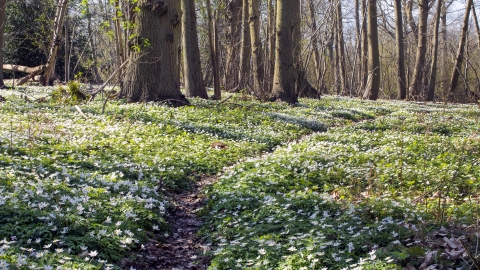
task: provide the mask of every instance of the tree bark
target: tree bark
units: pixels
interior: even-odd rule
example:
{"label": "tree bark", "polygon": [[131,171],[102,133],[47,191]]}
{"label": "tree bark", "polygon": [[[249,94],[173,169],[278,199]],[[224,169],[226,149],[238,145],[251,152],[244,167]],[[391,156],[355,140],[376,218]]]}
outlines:
{"label": "tree bark", "polygon": [[369,38],[368,43],[368,51],[369,55],[368,60],[369,71],[369,75],[367,87],[363,97],[370,100],[374,100],[378,99],[379,90],[380,82],[380,64],[379,57],[378,34],[377,11],[377,5],[376,0],[368,0],[368,30],[367,28]]}
{"label": "tree bark", "polygon": [[[5,12],[6,4],[7,0],[0,0],[0,64],[3,65],[4,52],[4,34],[6,18],[5,17],[6,13]],[[0,72],[0,88],[4,88],[4,83],[3,72]]]}
{"label": "tree bark", "polygon": [[405,39],[403,32],[403,26],[402,15],[401,0],[395,0],[395,4],[396,36],[396,48],[397,50],[396,55],[396,59],[398,71],[397,84],[398,89],[397,90],[397,98],[401,100],[405,99],[407,90],[406,89],[405,61],[404,49],[404,45]]}
{"label": "tree bark", "polygon": [[123,86],[119,94],[119,98],[125,98],[130,102],[144,102],[169,100],[175,106],[180,106],[189,103],[180,91],[180,72],[178,60],[178,49],[180,44],[181,34],[181,16],[180,1],[176,0],[165,0],[162,4],[158,4],[153,0],[139,0],[137,4],[139,9],[135,19],[136,28],[135,33],[137,37],[132,44],[131,63],[127,70]]}
{"label": "tree bark", "polygon": [[438,2],[436,13],[436,16],[434,28],[434,33],[432,49],[432,55],[430,71],[430,76],[428,92],[426,101],[434,101],[436,82],[437,65],[438,47],[438,42],[439,28],[441,13],[443,2],[442,0],[437,0]]}
{"label": "tree bark", "polygon": [[242,19],[242,0],[230,0],[227,7],[228,12],[226,16],[227,21],[228,25],[227,40],[227,49],[226,72],[226,85],[225,89],[230,90],[235,88],[238,86],[239,78],[239,65],[241,45],[242,29],[241,25]]}
{"label": "tree bark", "polygon": [[245,88],[248,84],[250,72],[251,48],[251,40],[249,24],[248,25],[249,20],[248,5],[248,0],[243,0],[242,11],[242,39],[240,57],[239,84],[237,88],[239,90]]}
{"label": "tree bark", "polygon": [[418,41],[417,46],[415,66],[413,74],[413,80],[410,86],[409,91],[410,93],[409,98],[415,100],[419,100],[423,97],[425,97],[425,93],[427,89],[427,85],[424,84],[424,78],[426,75],[426,64],[427,42],[427,35],[428,13],[429,9],[428,0],[420,0],[419,3],[420,15],[418,29]]}
{"label": "tree bark", "polygon": [[58,48],[60,47],[64,20],[67,8],[68,0],[58,0],[58,4],[54,22],[54,30],[53,34],[52,41],[49,51],[49,56],[47,61],[45,73],[44,72],[45,79],[45,83],[49,85],[53,85],[53,77],[55,72],[55,68],[57,57]]}
{"label": "tree bark", "polygon": [[211,5],[211,1],[207,0],[207,6],[208,26],[209,38],[210,56],[212,64],[213,71],[214,87],[214,99],[219,100],[221,99],[220,82],[219,64],[218,53],[218,42],[216,22],[216,13],[215,16],[215,26],[214,23],[214,18],[212,15]]}
{"label": "tree bark", "polygon": [[343,31],[343,17],[341,1],[340,0],[336,0],[336,16],[337,24],[336,22],[337,30],[337,42],[338,64],[338,71],[340,78],[340,93],[345,93],[349,89],[346,74],[346,66],[345,45]]}
{"label": "tree bark", "polygon": [[464,56],[465,44],[468,32],[469,16],[473,4],[473,0],[468,0],[465,12],[459,43],[456,55],[456,58],[451,77],[450,82],[449,91],[448,89],[449,95],[451,100],[456,89],[457,85]]}
{"label": "tree bark", "polygon": [[263,87],[263,81],[264,77],[263,68],[262,49],[262,45],[260,37],[260,25],[259,4],[258,0],[249,0],[249,10],[250,18],[249,16],[250,29],[252,48],[252,58],[253,56],[252,66],[254,78],[254,86],[253,88],[255,93],[258,94],[261,100],[265,100],[265,93]]}
{"label": "tree bark", "polygon": [[184,65],[183,64],[184,72],[184,83],[185,93],[187,97],[193,97],[208,98],[207,92],[204,83],[201,69],[200,52],[198,44],[197,23],[195,8],[195,0],[181,0],[183,16],[182,17],[182,41]]}
{"label": "tree bark", "polygon": [[362,81],[361,87],[363,92],[365,91],[367,86],[368,80],[368,37],[367,22],[368,18],[367,9],[367,0],[362,0],[362,12],[363,16],[362,31],[362,75],[361,79]]}
{"label": "tree bark", "polygon": [[293,1],[289,0],[277,0],[276,31],[276,46],[275,57],[274,78],[272,92],[272,97],[277,100],[289,103],[290,104],[295,104],[298,100],[295,91],[295,83],[293,55],[292,43],[292,31],[293,27],[291,17],[291,12],[293,9]]}

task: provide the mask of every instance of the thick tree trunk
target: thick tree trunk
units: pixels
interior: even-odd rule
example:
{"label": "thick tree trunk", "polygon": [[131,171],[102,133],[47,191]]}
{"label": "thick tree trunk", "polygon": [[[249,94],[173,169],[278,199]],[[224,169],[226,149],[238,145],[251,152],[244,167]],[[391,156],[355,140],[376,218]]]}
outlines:
{"label": "thick tree trunk", "polygon": [[54,24],[54,29],[51,46],[50,45],[48,60],[47,59],[46,69],[44,74],[45,78],[45,83],[51,85],[53,84],[53,77],[55,72],[55,68],[57,57],[58,48],[60,47],[64,20],[67,8],[68,0],[59,0],[55,17]]}
{"label": "thick tree trunk", "polygon": [[239,85],[237,89],[241,89],[245,88],[248,84],[250,73],[251,48],[251,41],[250,30],[248,22],[249,22],[248,4],[248,0],[243,0],[242,11],[242,37],[240,57]]}
{"label": "thick tree trunk", "polygon": [[428,12],[429,10],[428,0],[420,0],[419,3],[420,15],[418,29],[418,41],[417,46],[415,66],[413,76],[413,80],[410,86],[409,91],[410,93],[409,98],[415,100],[419,100],[424,97],[428,86],[424,84],[425,80],[427,66],[426,65],[427,41]]}
{"label": "thick tree trunk", "polygon": [[413,0],[407,0],[405,8],[406,16],[408,23],[410,29],[415,39],[415,43],[418,43],[418,28],[413,17],[413,12],[412,14],[413,6]]}
{"label": "thick tree trunk", "polygon": [[252,66],[254,78],[254,85],[253,89],[255,93],[259,96],[261,100],[265,100],[265,93],[263,87],[264,71],[263,67],[262,50],[262,43],[260,37],[260,25],[259,4],[258,0],[249,0],[249,12],[250,16],[249,18],[251,39],[252,45],[252,58],[253,56]]}
{"label": "thick tree trunk", "polygon": [[230,0],[227,7],[228,11],[226,17],[228,25],[227,31],[227,49],[226,72],[226,85],[225,89],[230,90],[236,88],[238,85],[239,77],[239,70],[240,50],[242,29],[241,25],[242,19],[242,0]]}
{"label": "thick tree trunk", "polygon": [[[0,64],[3,65],[3,61],[4,55],[3,56],[4,43],[4,39],[5,21],[5,12],[6,4],[7,0],[0,0]],[[4,88],[4,83],[3,72],[0,72],[0,88]]]}
{"label": "thick tree trunk", "polygon": [[402,11],[401,4],[401,0],[395,0],[396,37],[397,46],[396,47],[397,51],[396,52],[396,59],[398,71],[397,84],[398,89],[397,92],[397,98],[401,100],[406,98],[406,86],[405,63],[404,46],[405,38],[403,32]]}
{"label": "thick tree trunk", "polygon": [[368,45],[369,58],[368,56],[369,75],[368,82],[366,90],[364,94],[364,98],[372,100],[376,100],[378,97],[380,82],[380,64],[379,57],[378,34],[377,11],[377,5],[376,0],[368,0],[368,38],[369,36]]}
{"label": "thick tree trunk", "polygon": [[451,77],[448,92],[451,100],[456,89],[457,85],[464,56],[465,46],[467,36],[468,32],[469,16],[473,4],[473,0],[468,0],[463,22],[459,43],[456,55],[456,58]]}
{"label": "thick tree trunk", "polygon": [[276,36],[276,48],[275,57],[274,78],[272,92],[272,97],[277,100],[293,104],[297,102],[297,97],[295,91],[295,79],[294,72],[292,32],[293,27],[291,17],[291,12],[293,9],[293,1],[289,0],[277,0]]}
{"label": "thick tree trunk", "polygon": [[[176,0],[165,0],[164,4],[156,4],[157,1],[151,0],[139,0],[137,4],[139,9],[135,20],[137,39],[133,44],[131,56],[132,60],[126,74],[123,86],[119,94],[119,98],[125,98],[130,102],[144,102],[170,100],[174,106],[180,106],[189,103],[180,91],[180,85],[178,55],[178,49],[180,44],[181,32],[181,16],[180,1]],[[134,50],[141,47],[141,51]]]}
{"label": "thick tree trunk", "polygon": [[181,0],[183,13],[182,20],[182,41],[184,65],[183,64],[184,76],[184,84],[185,92],[187,97],[193,97],[208,98],[207,92],[205,87],[201,70],[200,52],[198,44],[197,25],[195,6],[195,0]]}
{"label": "thick tree trunk", "polygon": [[266,72],[265,73],[264,81],[266,96],[269,93],[271,93],[273,81],[273,76],[275,57],[275,37],[276,39],[275,30],[275,18],[276,14],[275,7],[276,5],[273,0],[267,0],[267,7],[268,11],[267,18],[268,22],[267,29],[268,34],[267,35],[267,42],[268,50],[266,51],[265,68]]}
{"label": "thick tree trunk", "polygon": [[436,83],[437,65],[438,47],[438,42],[439,28],[441,13],[443,2],[442,0],[437,0],[438,2],[436,13],[436,16],[434,28],[434,35],[432,49],[432,56],[430,70],[430,76],[428,92],[427,97],[427,101],[434,101]]}

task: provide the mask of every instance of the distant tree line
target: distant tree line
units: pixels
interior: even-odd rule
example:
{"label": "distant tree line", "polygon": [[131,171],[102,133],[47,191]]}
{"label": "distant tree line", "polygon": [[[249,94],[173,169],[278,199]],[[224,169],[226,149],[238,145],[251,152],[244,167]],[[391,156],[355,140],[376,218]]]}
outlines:
{"label": "distant tree line", "polygon": [[[213,98],[220,100],[224,91],[243,91],[254,95],[261,100],[277,100],[294,103],[301,97],[317,98],[326,93],[371,99],[383,98],[399,100],[477,102],[480,98],[480,29],[474,0],[356,0],[352,1],[330,0],[95,0],[0,0],[1,44],[0,60],[5,64],[1,79],[19,83],[37,80],[44,85],[51,84],[55,78],[64,81],[76,79],[91,83],[102,83],[116,71],[115,83],[121,86],[119,97],[135,102],[168,100],[178,105],[188,104],[186,97],[208,98],[206,87],[214,88]],[[20,74],[13,66],[40,67],[28,75]]]}

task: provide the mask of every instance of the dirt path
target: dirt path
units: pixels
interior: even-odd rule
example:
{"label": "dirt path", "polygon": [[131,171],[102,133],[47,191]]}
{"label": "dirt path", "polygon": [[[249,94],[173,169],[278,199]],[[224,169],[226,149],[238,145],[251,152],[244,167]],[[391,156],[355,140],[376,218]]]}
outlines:
{"label": "dirt path", "polygon": [[204,205],[206,199],[203,195],[202,191],[204,187],[213,183],[217,179],[214,177],[207,177],[193,184],[192,190],[187,191],[177,194],[173,193],[169,195],[171,198],[171,207],[166,216],[166,221],[170,224],[171,228],[170,232],[167,237],[160,242],[159,241],[151,240],[144,245],[144,249],[139,254],[135,262],[127,260],[122,261],[121,265],[123,269],[154,269],[177,270],[205,270],[208,266],[209,260],[202,256],[207,247],[203,245],[196,234],[202,225],[202,222],[196,214]]}

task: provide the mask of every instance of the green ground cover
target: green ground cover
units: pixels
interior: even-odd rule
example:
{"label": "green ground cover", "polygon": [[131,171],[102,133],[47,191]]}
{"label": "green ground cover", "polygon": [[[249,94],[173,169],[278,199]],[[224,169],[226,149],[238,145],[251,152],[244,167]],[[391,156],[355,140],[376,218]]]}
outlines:
{"label": "green ground cover", "polygon": [[[217,183],[208,190],[209,202],[203,213],[207,223],[202,234],[211,242],[212,269],[400,269],[408,264],[417,268],[426,261],[427,254],[435,254],[433,260],[423,267],[435,265],[436,269],[469,269],[473,263],[467,256],[468,251],[477,256],[476,246],[480,233],[469,234],[464,231],[446,230],[441,227],[458,228],[454,224],[477,224],[479,215],[480,175],[480,110],[473,106],[416,105],[402,102],[366,103],[351,101],[349,108],[368,108],[380,104],[383,110],[392,112],[387,115],[355,124],[331,129],[324,133],[318,133],[299,142],[278,148],[270,155],[242,163],[226,171]],[[467,249],[454,256],[433,242],[446,238],[462,239]],[[438,230],[447,231],[438,237],[433,233]]]}
{"label": "green ground cover", "polygon": [[[0,221],[0,268],[7,266],[14,269],[41,268],[86,269],[115,268],[120,259],[142,248],[141,243],[149,238],[162,236],[169,230],[163,217],[170,204],[164,192],[184,189],[201,176],[219,174],[224,167],[275,149],[309,134],[336,126],[351,125],[359,121],[372,119],[395,111],[395,106],[385,102],[373,103],[333,97],[327,97],[318,101],[305,100],[297,107],[273,103],[264,104],[235,97],[220,105],[212,101],[192,100],[192,107],[173,108],[163,104],[125,104],[120,101],[108,103],[102,115],[102,98],[87,105],[79,104],[85,118],[72,106],[49,102],[38,102],[33,99],[47,96],[56,89],[29,87],[0,91],[8,101],[0,104]],[[216,142],[224,143],[227,148],[220,149],[211,146]]]}

